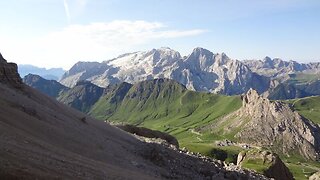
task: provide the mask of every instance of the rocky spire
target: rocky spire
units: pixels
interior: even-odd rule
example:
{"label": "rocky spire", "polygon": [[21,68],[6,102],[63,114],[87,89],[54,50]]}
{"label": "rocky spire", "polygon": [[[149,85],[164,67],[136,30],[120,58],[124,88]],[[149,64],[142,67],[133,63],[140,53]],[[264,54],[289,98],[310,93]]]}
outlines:
{"label": "rocky spire", "polygon": [[3,57],[1,53],[0,54],[0,63],[6,63],[6,61]]}
{"label": "rocky spire", "polygon": [[279,101],[271,101],[258,95],[257,91],[250,89],[243,97],[243,107],[239,110],[239,114],[236,116],[240,119],[248,121],[248,122],[240,132],[236,134],[236,137],[245,142],[256,144],[260,146],[270,146],[275,148],[273,149],[283,149],[280,153],[289,154],[294,151],[299,153],[306,158],[315,160],[319,158],[320,146],[320,129],[318,125],[303,117],[289,107],[289,105]]}
{"label": "rocky spire", "polygon": [[0,53],[0,83],[7,84],[8,84],[14,87],[18,88],[22,86],[22,80],[19,75],[17,69],[18,69],[16,64],[14,63],[7,63],[7,62]]}

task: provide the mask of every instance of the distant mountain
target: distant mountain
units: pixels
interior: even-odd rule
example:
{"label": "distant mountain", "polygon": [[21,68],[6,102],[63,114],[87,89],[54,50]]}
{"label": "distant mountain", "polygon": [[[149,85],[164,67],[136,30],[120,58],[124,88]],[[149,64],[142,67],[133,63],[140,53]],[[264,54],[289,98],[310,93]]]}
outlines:
{"label": "distant mountain", "polygon": [[35,74],[40,76],[46,79],[51,80],[59,80],[61,77],[65,72],[66,71],[61,68],[50,68],[52,69],[41,68],[31,65],[25,65],[22,64],[18,65],[18,71],[21,77],[23,77],[29,74]]}
{"label": "distant mountain", "polygon": [[29,74],[23,78],[23,82],[27,85],[28,85],[42,92],[43,93],[55,98],[59,97],[60,93],[69,89],[68,87],[64,86],[58,82],[54,80],[49,80],[45,79],[38,75]]}
{"label": "distant mountain", "polygon": [[151,51],[130,53],[122,55],[116,58],[101,63],[95,62],[79,62],[63,75],[60,82],[66,86],[71,87],[75,85],[77,81],[86,80],[91,82],[99,86],[104,87],[122,82],[135,83],[145,80],[160,78],[165,78],[172,79],[184,85],[190,90],[221,93],[224,94],[240,94],[246,92],[249,88],[253,88],[257,90],[261,93],[267,90],[269,86],[269,79],[252,72],[246,65],[239,61],[231,59],[224,54],[215,54],[203,48],[195,48],[189,56],[185,57],[181,57],[180,53],[169,48],[161,48],[159,49],[152,49]]}
{"label": "distant mountain", "polygon": [[43,93],[55,98],[59,101],[82,112],[88,112],[90,109],[98,100],[102,96],[104,89],[95,85],[90,82],[86,81],[79,81],[73,88],[69,88],[65,86],[54,80],[47,80],[37,75],[29,74],[23,78],[23,82],[28,85],[42,92]]}
{"label": "distant mountain", "polygon": [[[135,83],[150,79],[165,78],[174,80],[186,86],[189,90],[209,92],[231,95],[235,95],[245,93],[251,88],[257,90],[259,94],[264,93],[269,94],[279,90],[274,90],[278,85],[290,79],[289,75],[298,73],[303,74],[320,74],[320,63],[310,63],[306,64],[293,61],[285,61],[278,58],[272,59],[268,56],[262,60],[252,60],[240,61],[231,59],[225,54],[213,53],[203,48],[195,48],[190,55],[183,57],[176,51],[169,48],[161,48],[143,52],[137,52],[124,54],[116,58],[102,62],[78,62],[68,71],[64,74],[60,81],[64,86],[73,87],[79,80],[86,80],[101,87],[106,87],[113,84],[118,84],[122,82]],[[309,86],[308,83],[303,86]]]}
{"label": "distant mountain", "polygon": [[278,84],[275,88],[270,88],[269,92],[268,93],[268,99],[279,100],[292,99],[306,97],[311,96],[320,95],[320,73],[315,74],[311,73],[298,73],[296,74],[289,74],[287,80],[284,81]]}
{"label": "distant mountain", "polygon": [[282,76],[287,76],[288,74],[297,73],[312,73],[317,74],[315,73],[320,73],[320,62],[310,63],[299,63],[295,61],[285,61],[281,59],[277,58],[271,59],[270,57],[266,57],[262,60],[247,60],[242,62],[247,65],[252,71],[257,73],[261,75],[263,75],[274,78],[278,78]]}
{"label": "distant mountain", "polygon": [[79,81],[74,87],[68,90],[62,92],[57,99],[57,100],[78,110],[87,113],[93,105],[97,102],[102,95],[104,91],[104,89],[93,84],[87,81]]}

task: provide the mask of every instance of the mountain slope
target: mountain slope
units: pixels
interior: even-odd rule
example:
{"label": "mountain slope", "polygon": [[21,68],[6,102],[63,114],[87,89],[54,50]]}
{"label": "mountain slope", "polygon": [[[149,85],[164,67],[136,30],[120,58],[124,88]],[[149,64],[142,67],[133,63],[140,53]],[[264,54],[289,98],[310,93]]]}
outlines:
{"label": "mountain slope", "polygon": [[292,106],[293,109],[297,111],[306,118],[314,122],[315,123],[320,124],[320,96],[315,96],[313,97],[309,97],[297,99],[286,101],[288,103]]}
{"label": "mountain slope", "polygon": [[200,159],[157,144],[143,142],[132,136],[104,122],[95,120],[78,111],[74,110],[23,84],[17,72],[17,66],[12,63],[7,63],[0,54],[0,136],[0,177],[4,179],[203,179],[207,178],[230,179],[234,178],[249,179],[266,178],[246,171],[227,171],[218,163],[205,161]]}
{"label": "mountain slope", "polygon": [[68,90],[61,93],[57,99],[59,101],[82,112],[88,112],[91,108],[98,100],[101,96],[104,90],[104,89],[97,86],[89,82],[85,81],[79,81],[74,87]]}
{"label": "mountain slope", "polygon": [[66,87],[54,80],[47,80],[38,75],[29,74],[23,78],[23,83],[40,91],[43,93],[55,98],[57,98],[60,94],[60,93],[69,89],[69,88]]}
{"label": "mountain slope", "polygon": [[174,81],[166,79],[155,79],[141,82],[133,85],[127,83],[123,83],[114,87],[109,87],[110,90],[95,104],[90,113],[92,115],[100,119],[118,122],[124,122],[139,125],[169,133],[176,136],[181,142],[185,138],[188,142],[191,137],[197,138],[195,137],[191,130],[208,124],[225,115],[237,110],[241,105],[241,100],[239,96],[227,96],[196,92],[187,90],[184,86]]}
{"label": "mountain slope", "polygon": [[66,86],[71,87],[75,85],[77,81],[83,80],[87,80],[99,86],[104,87],[122,82],[137,83],[145,80],[161,78],[166,78],[174,80],[184,85],[190,90],[211,92],[215,92],[225,94],[240,94],[246,92],[249,88],[253,88],[262,93],[269,87],[269,79],[252,72],[246,65],[239,61],[231,59],[224,54],[215,54],[203,48],[195,48],[189,56],[183,57],[178,52],[168,48],[161,48],[143,52],[138,52],[125,54],[113,59],[101,63],[93,62],[80,62],[74,65],[62,78],[60,82]]}
{"label": "mountain slope", "polygon": [[74,87],[70,88],[67,87],[54,80],[47,80],[37,75],[29,74],[23,78],[23,82],[28,85],[40,91],[45,94],[55,98],[59,101],[65,104],[82,112],[88,112],[91,108],[98,100],[102,96],[104,89],[93,84],[87,81],[79,81]]}

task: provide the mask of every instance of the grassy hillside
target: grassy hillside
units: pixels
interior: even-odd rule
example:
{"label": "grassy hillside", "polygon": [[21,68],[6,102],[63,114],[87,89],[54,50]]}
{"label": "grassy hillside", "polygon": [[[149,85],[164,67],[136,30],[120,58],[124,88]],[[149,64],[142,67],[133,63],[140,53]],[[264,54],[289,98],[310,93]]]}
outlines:
{"label": "grassy hillside", "polygon": [[286,101],[287,102],[293,105],[291,106],[296,110],[302,115],[315,123],[320,124],[320,96],[312,96],[314,97],[309,97],[298,99],[297,99]]}
{"label": "grassy hillside", "polygon": [[239,96],[225,96],[206,93],[193,92],[188,90],[183,86],[173,81],[167,80],[154,80],[158,82],[147,81],[131,86],[124,84],[120,85],[99,100],[92,109],[90,113],[94,116],[100,119],[118,122],[124,122],[142,126],[167,132],[176,136],[181,140],[188,135],[188,140],[195,134],[194,129],[205,125],[215,120],[240,108],[241,104],[241,100]]}

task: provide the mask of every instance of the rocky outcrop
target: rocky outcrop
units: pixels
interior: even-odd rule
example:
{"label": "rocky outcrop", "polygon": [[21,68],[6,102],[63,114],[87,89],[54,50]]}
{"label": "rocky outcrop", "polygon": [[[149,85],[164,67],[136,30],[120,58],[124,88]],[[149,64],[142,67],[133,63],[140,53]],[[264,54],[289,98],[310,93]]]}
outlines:
{"label": "rocky outcrop", "polygon": [[243,106],[237,113],[237,118],[242,119],[244,123],[243,128],[234,136],[241,141],[266,147],[270,147],[280,153],[289,154],[298,153],[306,158],[315,160],[319,158],[320,146],[320,129],[318,125],[301,116],[296,112],[291,109],[288,105],[281,102],[275,101],[273,102],[258,95],[256,91],[251,89],[243,97]]}
{"label": "rocky outcrop", "polygon": [[294,179],[292,174],[286,166],[281,160],[278,156],[277,154],[267,151],[249,150],[251,151],[244,152],[240,152],[238,156],[237,165],[240,166],[247,167],[245,166],[251,163],[249,162],[253,162],[255,163],[257,167],[264,167],[259,169],[264,175],[270,178],[273,178],[277,180],[292,180]]}
{"label": "rocky outcrop", "polygon": [[14,87],[18,88],[22,87],[22,81],[19,74],[18,75],[17,66],[15,63],[9,63],[3,58],[1,54],[0,55],[0,82],[6,84],[10,85]]}
{"label": "rocky outcrop", "polygon": [[320,171],[319,171],[315,173],[309,177],[309,180],[320,180]]}
{"label": "rocky outcrop", "polygon": [[115,126],[123,130],[132,134],[136,134],[136,135],[148,138],[158,138],[166,141],[167,143],[172,145],[176,147],[177,148],[179,148],[179,144],[177,139],[174,137],[166,133],[160,132],[162,131],[152,130],[147,128],[134,126],[132,125],[117,125]]}

